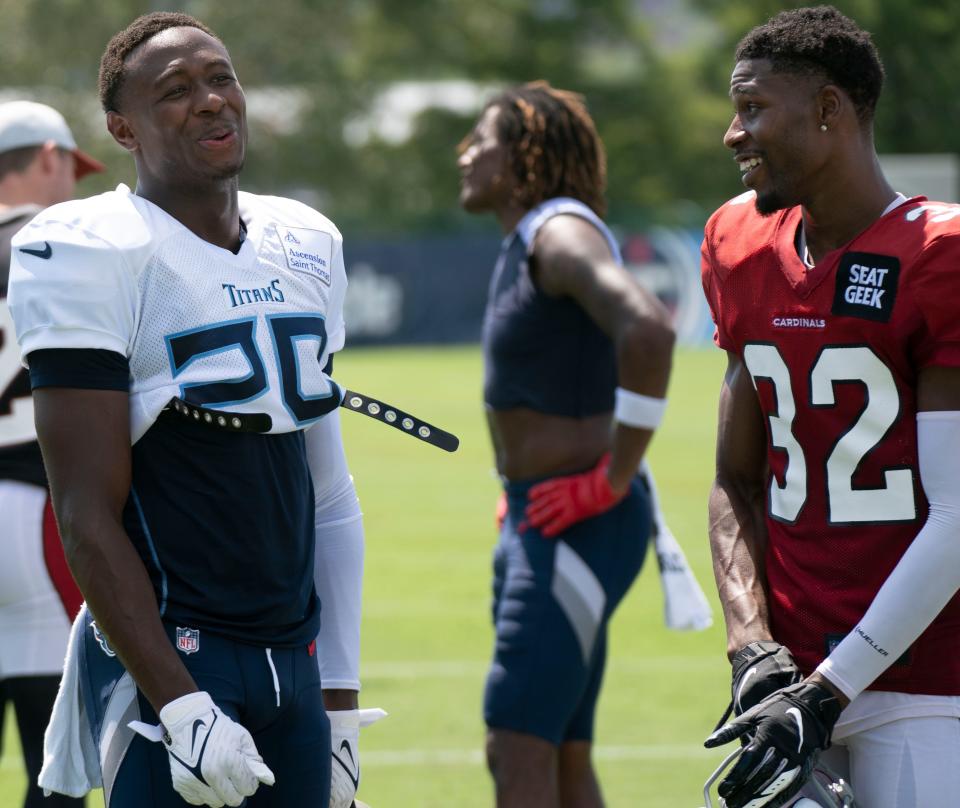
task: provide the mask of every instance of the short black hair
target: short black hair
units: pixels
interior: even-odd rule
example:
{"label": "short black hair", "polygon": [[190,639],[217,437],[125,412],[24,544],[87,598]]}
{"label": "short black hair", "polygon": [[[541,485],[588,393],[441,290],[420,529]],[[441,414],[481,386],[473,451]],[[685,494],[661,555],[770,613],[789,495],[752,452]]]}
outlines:
{"label": "short black hair", "polygon": [[866,122],[872,121],[884,79],[884,69],[878,52],[869,34],[833,6],[823,5],[784,11],[749,32],[736,47],[735,60],[766,59],[772,63],[774,71],[821,75],[844,90],[852,100],[860,120]]}
{"label": "short black hair", "polygon": [[154,12],[139,17],[124,29],[113,36],[107,45],[101,59],[98,83],[98,89],[101,106],[105,112],[117,111],[117,100],[125,75],[125,62],[130,53],[141,44],[164,30],[177,27],[191,27],[196,28],[219,40],[216,34],[204,24],[192,16],[176,12]]}

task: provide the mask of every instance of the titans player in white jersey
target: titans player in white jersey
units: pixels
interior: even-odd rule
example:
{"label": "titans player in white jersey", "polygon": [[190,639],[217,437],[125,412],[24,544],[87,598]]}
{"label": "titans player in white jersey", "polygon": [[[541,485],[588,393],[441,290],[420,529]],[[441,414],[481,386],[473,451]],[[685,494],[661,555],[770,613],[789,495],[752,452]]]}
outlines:
{"label": "titans player in white jersey", "polygon": [[[292,200],[240,193],[237,182],[247,140],[244,96],[223,43],[199,21],[181,14],[158,13],[141,17],[110,41],[101,63],[100,94],[111,136],[136,160],[138,186],[52,207],[33,220],[14,240],[9,302],[34,391],[37,427],[69,563],[88,605],[74,629],[74,679],[65,676],[61,702],[79,699],[89,736],[62,739],[55,708],[43,785],[58,791],[81,791],[102,781],[108,808],[239,805],[320,808],[351,805],[359,772],[356,756],[360,585],[363,541],[359,507],[343,454],[336,412],[342,393],[330,377],[333,353],[344,345],[343,300],[346,285],[340,233],[326,217]],[[72,741],[98,752],[99,766],[72,770],[63,751]],[[334,796],[331,792],[331,727],[323,699],[334,723]]]}

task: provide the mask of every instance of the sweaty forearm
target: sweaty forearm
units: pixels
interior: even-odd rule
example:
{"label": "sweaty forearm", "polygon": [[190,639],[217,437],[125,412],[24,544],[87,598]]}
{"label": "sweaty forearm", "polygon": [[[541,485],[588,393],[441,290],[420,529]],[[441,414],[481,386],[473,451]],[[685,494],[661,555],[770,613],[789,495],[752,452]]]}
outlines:
{"label": "sweaty forearm", "polygon": [[89,521],[85,526],[64,524],[64,542],[71,570],[99,627],[139,688],[157,711],[174,699],[196,690],[197,686],[177,655],[163,628],[152,585],[143,564],[123,530],[106,520]]}
{"label": "sweaty forearm", "polygon": [[635,475],[653,435],[653,430],[632,428],[615,422],[610,462],[607,474],[611,487],[618,492],[626,490]]}
{"label": "sweaty forearm", "polygon": [[714,571],[727,629],[728,654],[731,658],[736,651],[753,641],[771,639],[767,598],[762,567],[766,536],[764,524],[762,492],[750,492],[739,490],[733,484],[718,479],[714,484],[709,501],[709,532]]}
{"label": "sweaty forearm", "polygon": [[153,587],[142,562],[122,525],[122,514],[131,490],[131,461],[128,394],[117,390],[40,387],[34,390],[35,418],[57,519],[70,569],[96,621],[141,691],[158,711],[170,701],[198,689],[178,657],[163,629]]}

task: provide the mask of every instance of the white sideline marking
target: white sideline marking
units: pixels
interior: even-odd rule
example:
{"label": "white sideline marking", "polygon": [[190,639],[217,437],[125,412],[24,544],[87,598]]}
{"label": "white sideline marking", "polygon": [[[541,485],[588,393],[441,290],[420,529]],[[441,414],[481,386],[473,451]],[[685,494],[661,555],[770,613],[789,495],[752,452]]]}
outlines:
{"label": "white sideline marking", "polygon": [[[368,750],[363,751],[363,764],[369,766],[408,767],[430,765],[482,765],[484,758],[480,749],[438,749]],[[695,744],[683,745],[596,746],[594,750],[594,758],[601,761],[625,761],[688,760],[715,757],[717,752],[699,747]]]}
{"label": "white sideline marking", "polygon": [[[405,679],[420,678],[470,678],[484,675],[489,665],[489,661],[455,660],[400,660],[396,661],[361,662],[361,677]],[[721,655],[704,656],[662,657],[623,659],[610,659],[607,668],[608,674],[657,672],[706,671],[723,666]]]}

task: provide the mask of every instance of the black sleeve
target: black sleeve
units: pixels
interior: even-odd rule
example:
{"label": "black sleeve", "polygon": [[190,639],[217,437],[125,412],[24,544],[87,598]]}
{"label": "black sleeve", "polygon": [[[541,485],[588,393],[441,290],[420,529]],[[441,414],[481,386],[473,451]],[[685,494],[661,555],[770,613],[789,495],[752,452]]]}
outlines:
{"label": "black sleeve", "polygon": [[100,349],[38,349],[27,355],[32,390],[43,387],[56,387],[129,391],[129,363],[126,357],[116,352]]}

